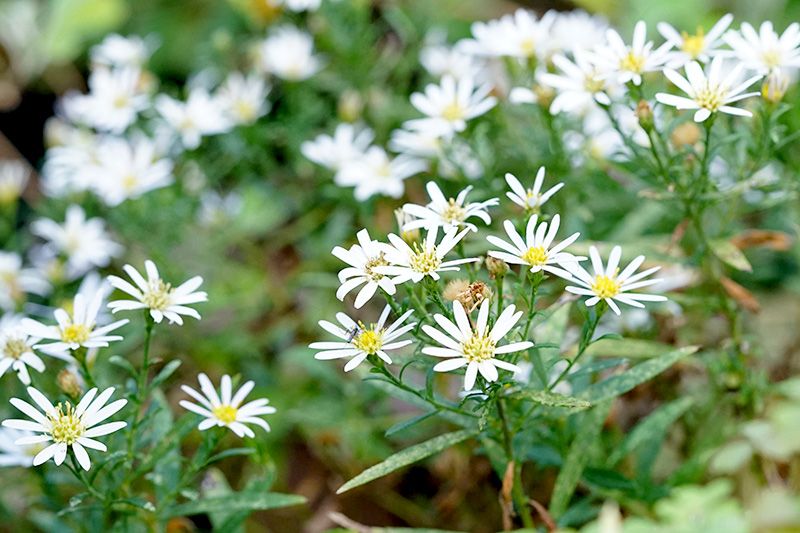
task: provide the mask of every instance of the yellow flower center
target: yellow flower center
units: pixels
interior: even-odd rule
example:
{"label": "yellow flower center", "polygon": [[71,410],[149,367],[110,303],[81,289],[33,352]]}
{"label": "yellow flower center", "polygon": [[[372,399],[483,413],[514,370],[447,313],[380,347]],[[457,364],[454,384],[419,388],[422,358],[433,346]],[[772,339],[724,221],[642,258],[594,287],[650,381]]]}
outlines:
{"label": "yellow flower center", "polygon": [[421,246],[419,243],[414,243],[414,253],[410,256],[409,265],[412,270],[424,274],[428,274],[437,270],[440,266],[441,262],[436,253],[436,249],[435,245],[431,250],[426,250],[426,243],[424,240]]}
{"label": "yellow flower center", "polygon": [[83,324],[70,324],[61,330],[61,337],[63,342],[81,344],[85,342],[90,338],[91,328]]}
{"label": "yellow flower center", "polygon": [[611,298],[620,293],[621,284],[617,281],[615,277],[611,277],[604,275],[597,275],[591,287],[592,291],[600,298]]}
{"label": "yellow flower center", "polygon": [[447,222],[452,223],[458,223],[463,222],[466,214],[466,210],[461,206],[456,203],[455,199],[450,198],[448,204],[445,208],[441,214],[442,218]]}
{"label": "yellow flower center", "polygon": [[767,67],[771,69],[781,66],[781,61],[782,57],[779,51],[775,49],[765,51],[762,55],[762,59]]}
{"label": "yellow flower center", "polygon": [[129,99],[127,95],[122,94],[115,97],[113,101],[113,106],[117,109],[122,109],[129,105]]}
{"label": "yellow flower center", "polygon": [[54,442],[71,445],[77,441],[83,434],[85,430],[85,426],[81,420],[75,413],[72,406],[68,401],[63,404],[59,403],[56,407],[55,411],[47,415],[51,425],[50,433]]}
{"label": "yellow flower center", "polygon": [[604,81],[594,76],[586,76],[584,80],[584,86],[587,91],[591,93],[595,93],[604,90],[605,86]]}
{"label": "yellow flower center", "polygon": [[352,343],[354,347],[368,354],[374,354],[381,349],[383,342],[383,330],[376,330],[374,326],[369,329],[364,329],[353,339]]}
{"label": "yellow flower center", "polygon": [[531,247],[522,255],[522,259],[526,262],[532,266],[541,266],[546,264],[548,258],[548,254],[546,249],[542,246],[535,247]]}
{"label": "yellow flower center", "polygon": [[7,357],[14,359],[19,359],[23,354],[30,350],[29,349],[28,345],[21,339],[12,338],[7,340],[3,348],[3,354]]}
{"label": "yellow flower center", "polygon": [[170,305],[172,289],[171,284],[163,282],[160,278],[149,283],[148,291],[143,296],[143,302],[151,309],[162,311]]}
{"label": "yellow flower center", "polygon": [[723,103],[724,93],[717,87],[712,87],[707,84],[704,88],[696,93],[695,100],[699,106],[715,113]]}
{"label": "yellow flower center", "polygon": [[377,257],[372,258],[365,263],[364,269],[366,274],[370,280],[374,281],[378,281],[384,277],[384,275],[380,273],[374,271],[375,267],[386,266],[390,263],[385,259],[385,255],[382,251]]}
{"label": "yellow flower center", "polygon": [[238,410],[237,408],[230,405],[220,405],[213,408],[212,413],[216,418],[225,424],[229,424],[235,421],[237,416]]}
{"label": "yellow flower center", "polygon": [[703,29],[699,26],[695,35],[690,35],[686,32],[682,32],[683,42],[681,46],[682,51],[688,54],[693,59],[697,59],[704,50],[705,48],[705,38]]}
{"label": "yellow flower center", "polygon": [[124,176],[121,182],[123,189],[129,192],[135,189],[138,183],[138,180],[136,176],[132,174],[127,174],[129,175]]}
{"label": "yellow flower center", "polygon": [[531,37],[523,39],[520,43],[520,49],[523,55],[527,57],[531,56],[535,53],[536,45],[535,40]]}
{"label": "yellow flower center", "polygon": [[461,347],[465,358],[470,362],[481,362],[493,358],[496,344],[489,336],[482,336],[474,331],[470,338],[463,342]]}
{"label": "yellow flower center", "polygon": [[640,73],[643,71],[645,64],[645,59],[643,56],[635,54],[634,52],[630,51],[620,62],[620,69],[636,73]]}
{"label": "yellow flower center", "polygon": [[459,120],[464,118],[465,112],[463,108],[459,103],[454,101],[448,105],[442,110],[441,115],[444,119],[451,121]]}
{"label": "yellow flower center", "polygon": [[249,122],[253,121],[256,117],[256,113],[257,109],[251,102],[244,100],[238,100],[234,103],[233,108],[234,114],[241,120],[244,122]]}

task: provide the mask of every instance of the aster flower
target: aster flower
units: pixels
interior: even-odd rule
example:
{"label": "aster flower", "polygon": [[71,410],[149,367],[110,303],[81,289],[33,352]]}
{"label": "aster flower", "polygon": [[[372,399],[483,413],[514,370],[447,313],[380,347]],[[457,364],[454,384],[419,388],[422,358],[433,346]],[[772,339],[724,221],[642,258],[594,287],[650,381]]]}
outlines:
{"label": "aster flower", "polygon": [[557,192],[564,186],[563,182],[555,185],[543,193],[541,191],[545,175],[545,167],[541,166],[537,172],[534,182],[533,187],[529,189],[524,188],[517,178],[513,174],[505,173],[505,179],[512,191],[506,193],[507,197],[513,202],[524,209],[537,211]]}
{"label": "aster flower", "polygon": [[63,463],[70,448],[81,467],[88,472],[91,464],[86,448],[107,452],[107,446],[94,439],[118,431],[128,424],[122,421],[99,424],[115,414],[127,404],[127,400],[121,398],[106,405],[115,389],[109,387],[97,396],[98,389],[94,388],[88,391],[75,407],[68,401],[54,406],[41,392],[31,386],[26,389],[36,406],[17,398],[11,398],[11,404],[32,420],[10,419],[3,421],[3,426],[15,429],[34,432],[39,435],[19,438],[14,444],[22,446],[52,442],[33,458],[33,465],[38,466],[53,458],[57,466]]}
{"label": "aster flower", "polygon": [[519,234],[511,221],[505,220],[504,227],[510,242],[504,240],[492,235],[486,237],[489,242],[502,250],[489,250],[488,255],[512,264],[526,265],[532,273],[543,271],[560,277],[570,279],[570,273],[564,269],[566,263],[574,263],[586,257],[577,257],[563,251],[570,245],[576,241],[580,234],[576,232],[569,237],[557,244],[553,245],[560,223],[560,216],[556,214],[550,223],[543,222],[537,226],[538,215],[533,215],[528,221],[524,240]]}
{"label": "aster flower", "polygon": [[393,283],[400,284],[410,280],[414,283],[419,283],[424,277],[430,277],[435,280],[440,279],[440,272],[458,271],[461,264],[477,262],[480,258],[466,258],[444,261],[444,257],[457,245],[470,230],[468,227],[460,232],[454,227],[445,232],[441,241],[437,245],[438,227],[432,227],[427,229],[427,235],[421,244],[416,242],[411,246],[395,234],[389,234],[388,238],[391,244],[385,257],[391,265],[374,268],[379,273],[393,276]]}
{"label": "aster flower", "polygon": [[447,75],[456,79],[467,78],[477,79],[482,75],[484,66],[476,60],[476,56],[466,53],[463,46],[449,46],[443,43],[429,43],[420,51],[420,63],[430,75],[439,78]]}
{"label": "aster flower", "polygon": [[29,166],[21,160],[0,160],[0,206],[12,204],[18,200],[27,186],[31,172]]}
{"label": "aster flower", "polygon": [[7,310],[13,310],[15,306],[24,300],[26,293],[41,295],[47,294],[51,288],[45,277],[35,269],[23,268],[22,258],[17,253],[0,251],[0,308]]}
{"label": "aster flower", "polygon": [[448,372],[467,366],[463,390],[472,390],[479,372],[488,383],[498,380],[498,369],[518,372],[519,368],[515,365],[497,358],[496,356],[526,350],[534,345],[529,341],[516,342],[500,346],[498,344],[520,319],[524,312],[515,312],[515,306],[511,305],[503,310],[492,327],[488,328],[490,305],[489,300],[484,300],[479,309],[477,321],[474,327],[470,324],[469,318],[460,301],[456,300],[452,302],[455,323],[439,313],[433,317],[442,331],[428,325],[423,325],[423,331],[441,346],[426,346],[421,350],[424,354],[447,359],[434,366],[433,370],[439,372]]}
{"label": "aster flower", "polygon": [[630,82],[638,86],[642,81],[642,73],[660,70],[668,58],[668,53],[673,43],[667,42],[653,51],[653,41],[646,41],[646,25],[645,21],[639,21],[635,26],[631,45],[627,45],[618,33],[612,29],[608,29],[606,33],[607,44],[596,48],[591,57],[596,66],[602,71],[615,78],[617,82],[622,84]]}
{"label": "aster flower", "polygon": [[182,102],[166,95],[159,95],[155,101],[155,108],[174,132],[178,134],[184,147],[191,150],[197,148],[200,144],[202,137],[226,132],[231,129],[232,123],[225,115],[222,105],[203,88],[198,87],[191,90],[186,101]]}
{"label": "aster flower", "polygon": [[687,94],[689,98],[665,93],[656,93],[656,100],[663,104],[672,106],[678,109],[696,109],[694,116],[695,122],[703,122],[713,114],[719,112],[742,116],[752,116],[752,112],[728,105],[746,98],[759,95],[758,92],[744,93],[744,91],[763,76],[756,75],[740,83],[740,77],[744,67],[740,63],[723,77],[723,57],[715,57],[708,68],[708,73],[704,72],[697,62],[691,61],[685,66],[686,78],[671,69],[665,69],[664,73],[670,81]]}
{"label": "aster flower", "polygon": [[36,436],[31,432],[4,427],[0,429],[0,467],[22,467],[29,468],[33,466],[33,459],[43,448],[42,444],[16,445],[15,442],[22,439],[29,439]]}
{"label": "aster flower", "polygon": [[423,119],[407,121],[402,128],[393,130],[388,145],[389,149],[397,153],[428,159],[442,158],[444,154],[444,145],[450,142],[454,132],[446,125],[435,128]]}
{"label": "aster flower", "polygon": [[424,93],[413,93],[410,98],[412,105],[419,111],[430,118],[419,120],[437,130],[446,125],[452,131],[460,132],[466,128],[466,122],[471,119],[484,114],[496,105],[497,101],[494,97],[490,96],[491,86],[487,84],[476,88],[471,78],[464,78],[457,80],[450,76],[444,76],[439,85],[430,84],[425,88]]}
{"label": "aster flower", "polygon": [[702,27],[698,26],[696,33],[691,35],[686,32],[679,32],[672,26],[665,22],[658,23],[657,28],[661,35],[674,46],[675,50],[669,53],[669,65],[674,68],[686,65],[690,61],[699,61],[705,63],[720,52],[719,47],[722,43],[722,37],[733,20],[733,14],[726,14],[717,21],[706,35]]}
{"label": "aster flower", "polygon": [[275,413],[276,409],[268,405],[269,400],[265,398],[254,400],[243,405],[242,403],[255,386],[254,381],[246,381],[234,394],[232,390],[232,381],[229,375],[222,376],[219,395],[206,374],[200,373],[198,377],[202,394],[194,389],[186,385],[182,385],[181,389],[199,403],[194,403],[187,400],[180,400],[180,406],[205,418],[198,426],[199,431],[203,431],[215,426],[228,428],[241,438],[246,436],[252,438],[256,435],[246,424],[255,424],[270,432],[270,426],[261,416]]}
{"label": "aster flower", "polygon": [[560,54],[553,55],[552,63],[560,70],[560,74],[542,72],[537,77],[541,83],[554,89],[557,93],[550,106],[551,113],[556,114],[563,112],[572,113],[582,113],[596,104],[610,105],[611,101],[607,93],[609,89],[608,81],[604,79],[596,66],[591,63],[586,53],[577,49],[574,53],[574,62]]}
{"label": "aster flower", "polygon": [[105,228],[105,222],[99,217],[87,218],[83,209],[77,205],[72,205],[67,208],[64,223],[60,224],[50,219],[40,219],[31,223],[31,232],[47,241],[47,246],[55,252],[64,254],[67,259],[68,277],[72,279],[76,278],[95,268],[108,266],[112,258],[119,255],[123,250],[122,246],[112,240]]}
{"label": "aster flower", "polygon": [[39,342],[39,338],[28,336],[19,323],[19,319],[15,318],[8,319],[6,315],[0,321],[0,378],[10,369],[17,373],[19,380],[27,386],[31,383],[29,368],[33,369],[40,373],[45,370],[45,365],[41,358],[34,352],[34,346]]}
{"label": "aster flower", "polygon": [[363,154],[347,162],[334,176],[334,180],[337,185],[345,187],[355,186],[354,195],[357,200],[362,201],[377,194],[398,198],[404,193],[404,180],[413,175],[425,170],[427,165],[424,161],[407,155],[402,155],[392,158],[381,148],[377,146],[372,146]]}
{"label": "aster flower", "polygon": [[321,0],[277,0],[277,4],[281,5],[285,5],[286,8],[294,12],[315,11],[321,6]]}
{"label": "aster flower", "polygon": [[758,33],[749,23],[743,23],[738,31],[730,31],[725,34],[724,40],[732,49],[733,55],[743,63],[745,67],[762,74],[777,70],[790,70],[800,67],[800,24],[795,22],[789,25],[782,35],[777,34],[770,21],[766,21],[761,24]]}
{"label": "aster flower", "polygon": [[566,291],[583,296],[590,296],[585,305],[592,306],[603,300],[617,315],[621,314],[617,302],[640,308],[645,306],[640,302],[656,302],[668,300],[665,296],[636,293],[630,291],[660,283],[660,279],[643,280],[648,276],[659,270],[659,266],[650,268],[636,274],[633,273],[641,266],[645,259],[643,255],[638,256],[627,265],[621,272],[618,267],[621,256],[621,247],[615,246],[612,250],[605,268],[596,246],[590,246],[589,253],[594,274],[589,274],[579,263],[565,263],[564,267],[571,272],[572,280],[579,286],[567,286]]}
{"label": "aster flower", "polygon": [[308,160],[334,171],[338,171],[348,163],[363,156],[371,144],[374,137],[373,131],[368,128],[360,128],[348,123],[341,123],[336,128],[333,135],[321,134],[313,140],[303,142],[301,146],[301,152]]}
{"label": "aster flower", "polygon": [[331,341],[315,342],[309,345],[310,349],[321,350],[314,357],[319,360],[350,358],[344,368],[344,372],[349,372],[358,366],[370,355],[376,355],[386,363],[391,365],[392,361],[386,352],[402,348],[412,343],[412,340],[396,340],[400,337],[415,328],[416,322],[402,326],[406,319],[411,316],[414,310],[408,310],[389,326],[384,327],[391,308],[387,305],[381,314],[377,323],[367,326],[360,322],[356,322],[343,313],[337,313],[336,317],[341,327],[324,320],[319,321],[319,325],[329,333],[341,339],[341,341]]}
{"label": "aster flower", "polygon": [[578,9],[565,12],[558,12],[550,34],[550,50],[561,50],[575,54],[578,50],[587,50],[599,43],[604,41],[609,24],[606,18]]}
{"label": "aster flower", "polygon": [[363,229],[357,233],[358,243],[347,249],[337,246],[332,250],[332,254],[349,265],[340,271],[338,275],[341,285],[337,291],[336,297],[343,302],[345,296],[357,287],[362,286],[355,300],[354,307],[359,310],[376,292],[379,287],[389,295],[394,295],[396,291],[395,285],[390,278],[375,271],[376,267],[389,265],[385,257],[389,245],[371,239],[367,230]]}
{"label": "aster flower", "polygon": [[554,11],[549,11],[540,19],[531,10],[519,9],[512,14],[505,15],[499,19],[483,22],[475,22],[471,28],[473,39],[464,42],[464,49],[474,54],[496,57],[512,57],[522,59],[537,58],[546,58],[550,49],[550,33],[557,16]]}
{"label": "aster flower", "polygon": [[465,221],[470,218],[477,217],[488,225],[492,222],[486,208],[499,204],[498,198],[494,198],[481,202],[474,202],[465,204],[467,195],[472,190],[472,186],[468,186],[460,192],[456,198],[446,199],[441,190],[435,182],[431,181],[425,185],[431,202],[424,206],[408,203],[403,206],[403,211],[417,218],[403,225],[402,231],[408,231],[421,228],[442,227],[446,231],[452,228],[466,227],[477,232],[477,227],[471,223]]}
{"label": "aster flower", "polygon": [[139,112],[145,109],[148,104],[148,96],[142,92],[140,87],[141,71],[137,68],[121,68],[117,69],[98,69],[92,72],[88,81],[90,93],[75,101],[80,107],[82,120],[96,129],[119,135],[135,122]]}
{"label": "aster flower", "polygon": [[128,323],[127,319],[116,321],[107,325],[97,327],[97,317],[106,294],[105,289],[99,287],[91,296],[81,292],[77,293],[74,298],[71,313],[62,308],[56,309],[54,315],[57,325],[48,326],[29,318],[23,318],[20,324],[27,335],[49,341],[55,341],[44,344],[38,344],[33,347],[55,356],[64,356],[67,351],[73,351],[82,348],[92,348],[107,347],[110,342],[122,340],[122,336],[108,334]]}
{"label": "aster flower", "polygon": [[90,55],[92,65],[108,68],[141,68],[148,60],[154,48],[153,43],[138,36],[122,36],[118,34],[110,34],[105,37],[101,43],[91,48]]}
{"label": "aster flower", "polygon": [[267,97],[269,86],[261,76],[254,74],[244,75],[238,72],[231,72],[222,86],[217,90],[216,98],[219,103],[232,122],[236,124],[251,124],[268,112],[270,106]]}
{"label": "aster flower", "polygon": [[160,276],[156,265],[150,260],[145,260],[146,280],[132,265],[126,264],[123,268],[135,285],[117,276],[109,276],[108,280],[112,286],[134,297],[135,300],[118,300],[109,302],[108,306],[114,313],[123,310],[149,309],[149,314],[156,323],[160,323],[166,316],[170,323],[184,324],[181,315],[190,316],[200,320],[199,312],[187,305],[207,301],[207,292],[197,291],[203,281],[202,277],[196,276],[173,288],[171,284],[164,281]]}
{"label": "aster flower", "polygon": [[280,78],[291,81],[302,81],[316,74],[322,68],[322,61],[320,57],[314,54],[314,43],[311,35],[290,25],[283,25],[271,31],[270,35],[263,41],[259,48],[261,65],[265,72],[272,74]]}

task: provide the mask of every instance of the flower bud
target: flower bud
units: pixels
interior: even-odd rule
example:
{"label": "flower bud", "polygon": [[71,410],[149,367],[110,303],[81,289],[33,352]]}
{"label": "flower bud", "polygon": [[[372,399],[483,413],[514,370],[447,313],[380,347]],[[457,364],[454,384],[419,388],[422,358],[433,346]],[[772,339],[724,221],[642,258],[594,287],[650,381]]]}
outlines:
{"label": "flower bud", "polygon": [[674,128],[670,137],[672,144],[677,148],[694,145],[700,140],[701,132],[700,128],[693,122],[685,122]]}
{"label": "flower bud", "polygon": [[78,398],[82,393],[82,386],[80,378],[74,372],[69,369],[62,369],[57,376],[57,384],[60,390],[68,396],[72,398]]}
{"label": "flower bud", "polygon": [[419,230],[415,229],[407,231],[403,230],[403,227],[408,223],[414,219],[401,208],[397,208],[394,212],[400,235],[404,241],[410,244],[419,240],[420,234]]}
{"label": "flower bud", "polygon": [[485,264],[491,278],[493,279],[504,276],[509,270],[509,265],[502,260],[489,256],[487,256],[485,260]]}
{"label": "flower bud", "polygon": [[763,98],[768,102],[774,104],[780,102],[784,97],[789,85],[789,79],[781,70],[773,70],[767,77],[762,84],[761,93]]}
{"label": "flower bud", "polygon": [[646,100],[640,100],[637,106],[635,113],[640,126],[648,133],[654,129],[654,118],[652,109]]}
{"label": "flower bud", "polygon": [[338,115],[341,120],[352,123],[360,119],[363,112],[364,102],[359,92],[352,90],[346,90],[341,95],[338,101],[337,108]]}
{"label": "flower bud", "polygon": [[533,91],[536,96],[538,104],[544,109],[549,109],[552,102],[555,96],[555,91],[551,88],[547,86],[538,83],[533,87]]}

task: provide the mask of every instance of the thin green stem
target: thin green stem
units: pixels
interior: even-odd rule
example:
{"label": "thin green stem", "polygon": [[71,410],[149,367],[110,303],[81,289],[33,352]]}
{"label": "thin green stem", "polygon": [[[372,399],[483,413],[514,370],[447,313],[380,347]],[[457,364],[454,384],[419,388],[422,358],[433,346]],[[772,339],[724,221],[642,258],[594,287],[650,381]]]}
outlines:
{"label": "thin green stem", "polygon": [[528,275],[531,287],[530,297],[528,303],[528,312],[525,326],[523,330],[524,334],[524,339],[528,338],[532,321],[536,313],[536,298],[538,291],[538,289],[544,277],[543,271],[533,273],[529,272]]}
{"label": "thin green stem", "polygon": [[514,474],[512,490],[512,496],[517,512],[520,516],[525,528],[533,528],[534,524],[521,482],[521,474],[522,470],[521,465],[516,462],[513,449],[513,437],[509,429],[508,420],[505,413],[503,398],[498,398],[496,403],[503,434],[503,441],[508,461],[514,464]]}
{"label": "thin green stem", "polygon": [[504,275],[498,275],[495,277],[496,293],[496,297],[497,301],[496,312],[498,316],[499,316],[503,308],[503,297]]}
{"label": "thin green stem", "polygon": [[592,338],[602,316],[606,312],[607,304],[601,300],[595,307],[593,316],[584,326],[577,353],[569,362],[567,366],[552,383],[548,385],[547,390],[552,391],[570,372],[575,365],[585,352],[592,342]]}

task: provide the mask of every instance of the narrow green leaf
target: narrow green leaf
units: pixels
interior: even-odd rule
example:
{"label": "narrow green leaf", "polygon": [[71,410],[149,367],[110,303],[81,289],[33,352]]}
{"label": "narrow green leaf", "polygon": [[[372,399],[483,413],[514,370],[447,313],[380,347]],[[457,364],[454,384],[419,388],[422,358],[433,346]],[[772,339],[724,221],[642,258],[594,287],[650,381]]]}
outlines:
{"label": "narrow green leaf", "polygon": [[[399,388],[387,380],[383,379],[372,379],[368,381],[365,379],[362,381],[367,381],[370,385],[383,391],[396,398],[423,409],[430,409],[432,406],[428,401],[408,391]],[[472,427],[475,423],[476,417],[467,416],[451,411],[443,409],[437,412],[438,416],[462,427]],[[446,401],[439,400],[442,403],[446,403]]]}
{"label": "narrow green leaf", "polygon": [[[609,357],[635,359],[645,359],[659,356],[674,350],[673,346],[661,342],[639,339],[622,339],[604,338],[593,341],[586,351],[586,356],[601,357]],[[568,355],[573,357],[576,352],[577,348],[571,351]]]}
{"label": "narrow green leaf", "polygon": [[562,468],[557,477],[550,503],[550,513],[558,519],[566,510],[590,457],[589,452],[599,438],[601,429],[611,407],[611,402],[605,402],[596,406],[584,415],[576,435],[566,457]]}
{"label": "narrow green leaf", "polygon": [[357,476],[350,480],[337,490],[337,495],[384,476],[394,471],[435,454],[478,434],[478,430],[461,430],[441,435],[421,443],[412,446],[394,454],[382,462],[367,469]]}
{"label": "narrow green leaf", "polygon": [[129,375],[133,376],[137,376],[137,371],[130,362],[126,359],[118,355],[114,355],[108,358],[108,362],[126,371]]}
{"label": "narrow green leaf", "polygon": [[204,513],[226,512],[247,510],[252,511],[279,508],[303,504],[307,500],[302,496],[289,494],[275,493],[238,492],[219,497],[201,499],[169,507],[165,512],[163,517],[187,516]]}
{"label": "narrow green leaf", "polygon": [[157,375],[153,379],[150,385],[153,388],[157,387],[169,378],[177,369],[181,364],[181,360],[175,359],[165,365]]}
{"label": "narrow green leaf", "polygon": [[538,404],[549,407],[554,407],[565,408],[572,411],[581,411],[589,408],[593,405],[589,401],[546,391],[523,390],[513,394],[511,398],[531,401]]}
{"label": "narrow green leaf", "polygon": [[748,272],[752,272],[752,267],[747,258],[740,249],[735,246],[731,241],[723,239],[715,240],[710,243],[712,251],[719,259],[735,269]]}
{"label": "narrow green leaf", "polygon": [[533,331],[533,337],[543,368],[547,371],[560,356],[559,349],[567,326],[569,313],[571,306],[569,303],[565,303],[551,313],[543,323],[534,326]]}
{"label": "narrow green leaf", "polygon": [[254,454],[255,450],[253,448],[243,447],[238,448],[232,448],[224,450],[212,456],[207,460],[205,464],[208,465],[212,464],[226,458],[235,456],[250,455]]}
{"label": "narrow green leaf", "polygon": [[385,436],[390,437],[407,429],[435,415],[438,411],[434,410],[402,421],[395,424],[385,431]]}
{"label": "narrow green leaf", "polygon": [[614,398],[631,390],[638,385],[651,379],[665,370],[681,359],[697,351],[698,346],[688,346],[646,361],[635,366],[621,374],[612,376],[587,388],[581,395],[585,399],[595,403]]}

